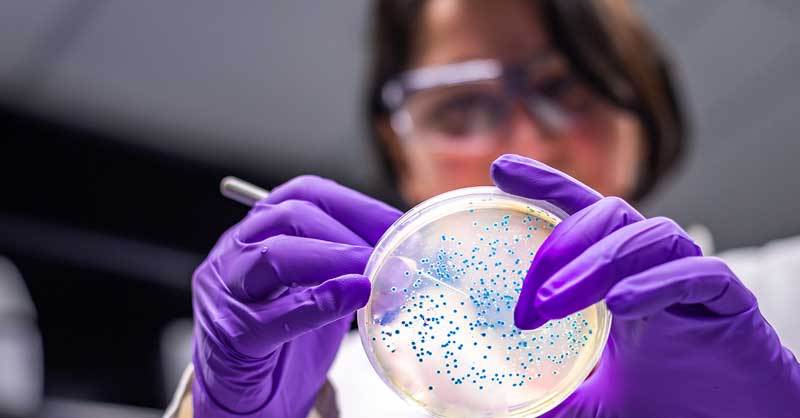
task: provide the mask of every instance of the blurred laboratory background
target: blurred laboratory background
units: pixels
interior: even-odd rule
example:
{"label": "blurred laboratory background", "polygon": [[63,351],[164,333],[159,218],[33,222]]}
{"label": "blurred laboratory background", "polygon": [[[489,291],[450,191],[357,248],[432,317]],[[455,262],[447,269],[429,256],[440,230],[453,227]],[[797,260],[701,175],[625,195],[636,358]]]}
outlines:
{"label": "blurred laboratory background", "polygon": [[[188,355],[185,337],[191,327],[190,274],[223,230],[245,214],[246,209],[218,195],[218,182],[224,175],[237,175],[269,188],[303,172],[326,176],[380,198],[393,201],[374,151],[370,148],[361,117],[369,0],[222,2],[217,1],[3,0],[0,4],[0,167],[3,177],[0,210],[0,415],[83,416],[157,417],[166,404]],[[800,3],[793,0],[638,0],[639,7],[674,54],[685,85],[693,122],[693,143],[683,166],[641,208],[649,215],[666,215],[684,225],[703,224],[713,233],[717,250],[762,245],[768,241],[800,234],[800,182],[798,124],[800,117]]]}

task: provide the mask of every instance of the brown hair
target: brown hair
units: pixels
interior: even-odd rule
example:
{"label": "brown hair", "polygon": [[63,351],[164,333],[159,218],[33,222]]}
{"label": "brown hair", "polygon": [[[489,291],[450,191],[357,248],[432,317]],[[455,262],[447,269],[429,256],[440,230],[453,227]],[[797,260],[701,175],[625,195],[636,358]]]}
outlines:
{"label": "brown hair", "polygon": [[[626,0],[536,0],[555,47],[565,55],[576,72],[600,94],[619,107],[629,110],[639,118],[645,130],[646,154],[633,198],[638,200],[648,193],[667,172],[675,166],[683,152],[687,141],[687,124],[667,57],[661,46],[634,11]],[[377,0],[373,13],[372,64],[367,93],[368,123],[390,179],[396,183],[396,172],[387,143],[381,140],[375,128],[375,121],[388,115],[389,111],[381,100],[381,90],[384,84],[406,69],[412,53],[412,35],[417,29],[424,0]]]}

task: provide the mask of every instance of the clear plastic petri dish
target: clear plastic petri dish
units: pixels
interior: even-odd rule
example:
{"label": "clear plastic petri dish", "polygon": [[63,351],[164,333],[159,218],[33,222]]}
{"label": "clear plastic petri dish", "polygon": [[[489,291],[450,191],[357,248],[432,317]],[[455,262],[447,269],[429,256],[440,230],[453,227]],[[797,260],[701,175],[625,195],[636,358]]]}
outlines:
{"label": "clear plastic petri dish", "polygon": [[526,273],[536,252],[553,229],[567,214],[552,204],[507,194],[494,187],[474,187],[449,192],[430,199],[413,208],[393,224],[377,244],[364,273],[373,282],[369,303],[358,312],[359,333],[369,361],[385,383],[406,401],[437,417],[535,417],[547,412],[568,397],[595,367],[607,340],[612,319],[602,302],[558,320],[553,320],[534,330],[522,331],[514,326],[513,313]]}

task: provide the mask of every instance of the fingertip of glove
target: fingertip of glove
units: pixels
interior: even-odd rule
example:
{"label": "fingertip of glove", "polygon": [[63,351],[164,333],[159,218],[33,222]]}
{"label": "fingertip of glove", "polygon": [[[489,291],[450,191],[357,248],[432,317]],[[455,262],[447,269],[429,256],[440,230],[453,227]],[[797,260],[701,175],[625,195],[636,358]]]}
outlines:
{"label": "fingertip of glove", "polygon": [[363,275],[355,274],[348,274],[326,282],[320,285],[317,289],[328,293],[340,308],[341,312],[348,313],[354,311],[364,306],[369,299],[371,291],[371,284],[369,279]]}
{"label": "fingertip of glove", "polygon": [[490,171],[492,178],[496,180],[503,177],[511,170],[514,165],[518,164],[521,157],[513,154],[504,154],[499,157],[491,164]]}
{"label": "fingertip of glove", "polygon": [[531,329],[529,326],[529,322],[527,319],[527,313],[524,308],[519,305],[518,304],[514,311],[514,325],[518,328],[522,330],[527,330]]}
{"label": "fingertip of glove", "polygon": [[519,171],[518,166],[525,165],[523,158],[513,154],[505,154],[494,161],[490,168],[490,175],[495,185],[502,190],[516,195],[524,190],[518,190],[519,176],[516,172]]}
{"label": "fingertip of glove", "polygon": [[529,306],[525,306],[518,304],[514,311],[514,322],[516,327],[522,330],[531,330],[539,327],[548,321],[546,319],[540,316],[535,309]]}
{"label": "fingertip of glove", "polygon": [[492,165],[497,165],[502,166],[508,164],[517,164],[521,163],[526,165],[535,164],[535,160],[515,154],[507,153],[502,155],[495,159]]}

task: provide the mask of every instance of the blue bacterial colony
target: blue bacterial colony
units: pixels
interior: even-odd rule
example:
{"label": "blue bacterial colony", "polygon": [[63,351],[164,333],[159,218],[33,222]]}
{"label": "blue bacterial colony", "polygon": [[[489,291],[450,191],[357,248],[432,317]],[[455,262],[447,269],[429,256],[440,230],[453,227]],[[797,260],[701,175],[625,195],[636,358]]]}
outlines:
{"label": "blue bacterial colony", "polygon": [[[528,269],[537,249],[559,221],[553,214],[530,206],[469,209],[455,212],[424,226],[393,250],[374,282],[368,339],[387,379],[408,396],[436,411],[452,411],[455,405],[503,410],[510,404],[528,403],[547,394],[579,364],[587,363],[581,354],[587,345],[596,343],[597,312],[594,307],[548,323],[535,330],[521,331],[513,325],[513,311]],[[495,399],[496,405],[487,405],[486,399]]]}

